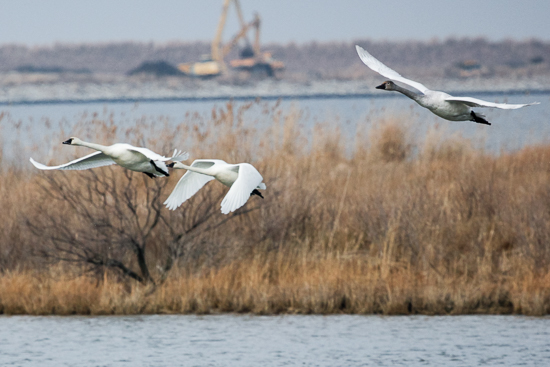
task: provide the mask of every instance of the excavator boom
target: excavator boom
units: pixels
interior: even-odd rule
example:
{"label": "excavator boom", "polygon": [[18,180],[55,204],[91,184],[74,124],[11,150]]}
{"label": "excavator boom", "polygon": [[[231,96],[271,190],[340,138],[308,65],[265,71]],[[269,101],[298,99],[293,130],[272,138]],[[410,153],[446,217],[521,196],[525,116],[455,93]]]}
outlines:
{"label": "excavator boom", "polygon": [[[254,19],[249,23],[245,22],[242,13],[239,0],[223,0],[222,12],[218,24],[215,36],[211,45],[211,52],[210,56],[199,62],[178,64],[178,69],[188,75],[203,77],[216,76],[226,71],[227,69],[224,59],[240,40],[244,39],[247,46],[251,49],[247,56],[237,60],[230,60],[231,67],[242,70],[251,71],[256,69],[266,70],[268,75],[273,75],[273,71],[284,68],[282,62],[273,60],[270,53],[262,53],[260,50],[260,19],[258,14],[255,14]],[[222,37],[226,22],[229,8],[232,2],[234,3],[241,29],[228,43],[222,46]],[[248,32],[253,27],[255,31],[254,43],[251,48],[248,38]]]}

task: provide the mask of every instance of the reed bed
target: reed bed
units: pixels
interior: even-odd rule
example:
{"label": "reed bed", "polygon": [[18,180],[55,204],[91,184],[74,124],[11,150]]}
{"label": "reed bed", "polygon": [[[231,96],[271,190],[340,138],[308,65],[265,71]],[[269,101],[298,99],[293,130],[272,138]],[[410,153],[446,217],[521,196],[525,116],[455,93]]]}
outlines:
{"label": "reed bed", "polygon": [[[214,181],[174,212],[160,206],[183,172],[176,171],[170,178],[150,180],[143,174],[128,172],[119,167],[108,167],[85,172],[40,172],[3,161],[0,179],[0,235],[0,312],[8,314],[107,314],[244,312],[258,314],[293,313],[432,314],[503,313],[542,315],[550,313],[550,146],[528,146],[518,151],[493,154],[475,146],[475,142],[430,131],[420,138],[404,116],[376,121],[350,138],[331,123],[302,127],[300,111],[286,111],[276,105],[257,102],[237,108],[230,103],[206,116],[191,113],[175,125],[160,118],[152,122],[144,119],[121,128],[113,117],[86,116],[69,127],[52,128],[43,138],[61,140],[69,136],[111,143],[116,138],[166,153],[176,146],[191,151],[192,158],[217,158],[236,163],[247,161],[258,167],[267,185],[265,200],[254,197],[233,215],[223,216],[218,207],[226,189]],[[59,146],[52,149],[56,162],[86,154],[82,151]],[[247,121],[248,109],[259,109],[255,121]]]}

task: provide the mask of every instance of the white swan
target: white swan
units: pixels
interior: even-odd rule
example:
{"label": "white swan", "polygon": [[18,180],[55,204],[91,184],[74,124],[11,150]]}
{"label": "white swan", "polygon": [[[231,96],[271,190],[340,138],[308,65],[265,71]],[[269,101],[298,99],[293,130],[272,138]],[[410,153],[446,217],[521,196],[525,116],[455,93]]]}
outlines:
{"label": "white swan", "polygon": [[108,146],[93,143],[85,142],[75,137],[73,137],[63,142],[65,144],[89,147],[98,151],[86,156],[58,166],[47,166],[37,162],[30,158],[30,162],[37,168],[43,170],[83,170],[115,164],[116,164],[133,171],[142,172],[152,178],[156,177],[169,176],[168,170],[165,162],[169,160],[180,161],[188,158],[188,153],[175,150],[173,156],[168,158],[160,155],[146,148],[137,147],[127,144],[119,143]]}
{"label": "white swan", "polygon": [[393,91],[397,91],[412,99],[420,105],[428,109],[438,116],[451,121],[472,121],[483,124],[491,125],[488,121],[484,119],[485,115],[473,113],[472,107],[488,107],[504,109],[517,109],[526,106],[534,105],[540,103],[518,104],[494,103],[470,97],[455,97],[443,92],[430,90],[420,83],[405,78],[395,71],[385,65],[375,58],[361,47],[356,45],[357,52],[363,63],[373,70],[381,75],[393,80],[404,83],[422,92],[422,94],[418,94],[397,85],[391,81],[387,81],[375,88]]}
{"label": "white swan", "polygon": [[180,161],[167,165],[176,169],[186,169],[187,171],[179,181],[170,195],[164,203],[168,209],[174,210],[197,192],[208,182],[214,179],[231,188],[224,198],[221,204],[221,213],[226,214],[234,211],[243,206],[252,195],[257,195],[263,198],[262,194],[257,189],[266,190],[266,185],[262,182],[263,178],[256,168],[247,163],[233,164],[229,164],[222,160],[212,159],[200,159],[195,161],[189,166],[182,164]]}

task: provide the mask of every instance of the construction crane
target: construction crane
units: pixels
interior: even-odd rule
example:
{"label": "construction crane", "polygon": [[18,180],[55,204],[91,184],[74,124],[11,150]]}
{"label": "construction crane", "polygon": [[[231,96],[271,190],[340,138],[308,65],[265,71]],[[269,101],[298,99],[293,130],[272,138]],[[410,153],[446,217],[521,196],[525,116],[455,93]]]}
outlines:
{"label": "construction crane", "polygon": [[[229,62],[230,67],[239,70],[244,70],[251,73],[261,72],[269,76],[273,76],[275,71],[283,69],[285,65],[280,61],[274,60],[269,52],[261,52],[260,47],[260,17],[256,13],[252,22],[246,23],[244,20],[239,2],[239,0],[224,0],[221,16],[218,25],[215,37],[212,42],[210,55],[204,56],[201,61],[193,63],[185,63],[177,65],[179,70],[188,75],[203,77],[211,77],[219,75],[227,71],[227,66],[224,60],[228,53],[238,44],[240,40],[244,39],[246,44],[245,48],[241,52],[241,58]],[[240,25],[240,31],[226,44],[222,46],[222,36],[227,18],[230,3],[234,3]],[[252,28],[255,32],[254,42],[252,46],[248,38],[248,33]]]}
{"label": "construction crane", "polygon": [[260,27],[261,21],[259,15],[256,13],[252,22],[243,26],[240,32],[236,35],[232,41],[225,46],[221,53],[228,52],[236,45],[240,38],[244,37],[250,28],[254,28],[255,32],[254,42],[252,46],[250,46],[250,42],[246,39],[247,46],[240,52],[240,59],[231,60],[229,63],[231,68],[242,70],[253,73],[263,73],[269,76],[274,76],[275,71],[284,69],[284,63],[273,59],[270,52],[261,52],[260,47]]}

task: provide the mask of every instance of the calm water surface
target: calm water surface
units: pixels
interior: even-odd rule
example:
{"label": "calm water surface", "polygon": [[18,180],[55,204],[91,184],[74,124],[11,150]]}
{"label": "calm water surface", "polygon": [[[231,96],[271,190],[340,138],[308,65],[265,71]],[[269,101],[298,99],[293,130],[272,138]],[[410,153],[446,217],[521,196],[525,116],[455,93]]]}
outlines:
{"label": "calm water surface", "polygon": [[[470,96],[496,102],[523,103],[538,101],[542,104],[515,110],[479,109],[493,125],[488,126],[467,122],[451,122],[439,118],[403,96],[390,95],[376,98],[361,97],[330,99],[322,98],[314,99],[282,100],[277,107],[286,114],[296,111],[300,112],[299,122],[306,130],[318,123],[339,127],[344,134],[353,138],[358,130],[369,130],[370,125],[384,118],[396,118],[411,123],[413,133],[422,138],[428,130],[437,127],[444,136],[459,136],[475,139],[479,146],[494,152],[517,149],[529,144],[550,143],[550,93],[530,95],[514,94],[507,96],[498,93],[474,95]],[[196,113],[206,119],[210,119],[212,108],[225,108],[226,101],[158,101],[135,103],[97,103],[0,106],[0,138],[4,144],[4,159],[19,159],[33,154],[35,158],[50,154],[51,144],[58,144],[72,134],[71,126],[81,120],[90,121],[95,113],[99,119],[113,120],[116,125],[122,127],[135,126],[136,120],[154,125],[162,118],[163,122],[175,125],[197,120],[190,119],[188,114]],[[244,114],[244,121],[260,129],[269,126],[273,120],[262,112],[265,106],[275,107],[278,101],[265,101],[255,105]],[[235,109],[250,102],[234,101]]]}
{"label": "calm water surface", "polygon": [[508,316],[398,317],[362,316],[273,316],[265,317],[229,315],[211,316],[169,316],[87,317],[56,317],[0,316],[0,366],[288,366],[550,366],[550,318],[535,318]]}

